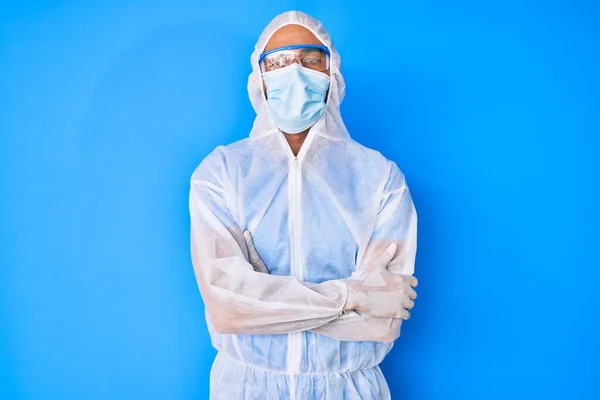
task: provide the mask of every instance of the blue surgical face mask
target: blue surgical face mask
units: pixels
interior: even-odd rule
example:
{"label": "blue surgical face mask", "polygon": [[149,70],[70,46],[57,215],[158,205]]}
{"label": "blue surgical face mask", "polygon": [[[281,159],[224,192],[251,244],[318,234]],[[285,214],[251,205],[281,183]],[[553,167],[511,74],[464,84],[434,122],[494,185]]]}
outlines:
{"label": "blue surgical face mask", "polygon": [[309,69],[297,64],[293,64],[287,67],[262,73],[267,92],[267,104],[271,117],[278,128],[284,132],[292,134],[299,133],[312,126],[322,115],[326,107],[325,99],[330,82],[330,78],[327,74]]}

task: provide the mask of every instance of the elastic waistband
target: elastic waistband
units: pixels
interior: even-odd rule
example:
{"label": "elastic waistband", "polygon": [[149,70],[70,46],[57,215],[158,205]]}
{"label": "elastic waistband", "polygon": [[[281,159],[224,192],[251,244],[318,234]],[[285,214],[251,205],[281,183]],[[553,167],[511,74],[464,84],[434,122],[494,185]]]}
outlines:
{"label": "elastic waistband", "polygon": [[371,366],[361,368],[353,369],[349,369],[336,371],[322,372],[324,373],[316,372],[302,372],[293,374],[286,371],[272,369],[266,368],[263,366],[255,365],[236,358],[232,356],[221,350],[222,351],[218,351],[216,358],[222,357],[228,361],[231,361],[240,365],[244,367],[252,369],[276,374],[287,375],[295,375],[293,376],[301,375],[320,376],[333,375],[340,375],[347,374],[373,369],[380,369],[378,364]]}

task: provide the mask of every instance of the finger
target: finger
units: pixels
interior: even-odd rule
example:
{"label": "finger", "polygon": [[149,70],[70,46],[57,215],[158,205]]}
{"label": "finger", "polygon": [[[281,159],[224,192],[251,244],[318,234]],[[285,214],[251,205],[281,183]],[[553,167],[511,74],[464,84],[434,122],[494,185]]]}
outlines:
{"label": "finger", "polygon": [[244,231],[244,238],[248,247],[249,257],[251,261],[253,260],[260,259],[260,257],[257,252],[255,247],[251,233],[248,231]]}
{"label": "finger", "polygon": [[395,243],[391,243],[381,255],[377,258],[376,265],[382,268],[387,268],[388,265],[395,255],[397,250],[397,244]]}
{"label": "finger", "polygon": [[254,247],[254,244],[252,236],[250,232],[250,231],[247,230],[243,232],[244,238],[248,247]]}
{"label": "finger", "polygon": [[412,275],[410,275],[402,274],[403,279],[413,288],[417,286],[418,284],[417,278]]}
{"label": "finger", "polygon": [[265,264],[264,263],[259,265],[258,264],[255,268],[255,271],[261,273],[269,274],[269,272]]}
{"label": "finger", "polygon": [[253,265],[254,269],[258,271],[263,269],[264,263],[256,251],[252,248],[253,249],[249,249],[249,262]]}
{"label": "finger", "polygon": [[404,300],[403,305],[405,309],[410,310],[414,307],[414,301],[411,301],[413,300],[407,298],[407,299]]}
{"label": "finger", "polygon": [[409,297],[411,300],[415,300],[417,297],[417,293],[413,288],[409,287],[407,291],[407,293]]}
{"label": "finger", "polygon": [[262,259],[258,253],[255,247],[251,233],[248,231],[244,231],[244,237],[246,241],[248,249],[249,261],[252,266],[256,272],[268,273],[268,270]]}
{"label": "finger", "polygon": [[268,268],[267,270],[266,266],[254,247],[250,248],[249,249],[249,260],[253,267],[254,267],[255,271],[260,272],[268,273]]}
{"label": "finger", "polygon": [[411,316],[411,313],[409,311],[405,311],[404,314],[403,312],[400,318],[404,320],[408,320]]}
{"label": "finger", "polygon": [[414,276],[410,276],[409,284],[410,282],[410,284],[413,288],[418,286],[418,281],[416,277]]}

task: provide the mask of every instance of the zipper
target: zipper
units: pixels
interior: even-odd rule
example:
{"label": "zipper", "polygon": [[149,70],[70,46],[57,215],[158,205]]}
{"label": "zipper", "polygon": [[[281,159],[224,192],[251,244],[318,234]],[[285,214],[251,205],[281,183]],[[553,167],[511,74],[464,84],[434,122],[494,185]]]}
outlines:
{"label": "zipper", "polygon": [[[288,225],[290,237],[290,275],[295,276],[298,280],[303,281],[305,275],[300,258],[301,252],[299,239],[300,221],[299,214],[300,212],[299,207],[301,196],[301,160],[312,142],[314,136],[310,131],[296,156],[294,155],[290,147],[283,134],[276,135],[282,147],[289,155],[289,186],[288,199],[291,210]],[[296,400],[295,390],[296,388],[296,375],[300,373],[302,348],[305,336],[303,331],[288,333],[287,342],[286,367],[289,383],[290,400]]]}
{"label": "zipper", "polygon": [[[301,177],[298,157],[294,156],[291,167],[290,192],[290,224],[289,222],[291,245],[291,257],[290,261],[291,275],[295,276],[299,281],[304,281],[304,272],[300,261],[299,236],[299,207],[301,192]],[[290,385],[290,399],[295,400],[295,395],[296,382],[294,375],[300,373],[300,369],[302,350],[302,344],[304,337],[303,332],[293,332],[288,334],[287,351],[287,370],[289,375]]]}

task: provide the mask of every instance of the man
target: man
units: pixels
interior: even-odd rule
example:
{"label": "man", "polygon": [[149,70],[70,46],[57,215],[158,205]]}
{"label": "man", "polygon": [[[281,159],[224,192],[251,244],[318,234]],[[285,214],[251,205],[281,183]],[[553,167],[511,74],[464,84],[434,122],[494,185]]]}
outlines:
{"label": "man", "polygon": [[257,115],[249,138],[216,149],[199,164],[191,177],[190,202],[192,260],[199,288],[206,307],[206,318],[213,345],[219,351],[211,371],[211,399],[386,399],[391,396],[379,366],[399,335],[402,318],[406,319],[416,297],[414,271],[417,217],[405,179],[395,163],[350,139],[339,110],[345,87],[340,70],[340,58],[322,24],[301,12],[287,12],[276,17],[261,34],[251,58],[253,68],[248,85],[250,98]]}

